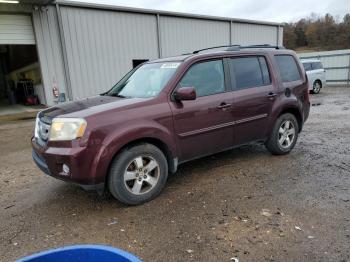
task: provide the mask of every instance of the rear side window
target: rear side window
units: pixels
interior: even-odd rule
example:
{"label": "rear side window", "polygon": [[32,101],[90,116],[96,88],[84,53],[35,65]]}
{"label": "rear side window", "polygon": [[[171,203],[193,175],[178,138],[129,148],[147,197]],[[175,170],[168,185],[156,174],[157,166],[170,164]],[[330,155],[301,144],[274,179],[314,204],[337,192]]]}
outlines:
{"label": "rear side window", "polygon": [[323,69],[323,66],[321,62],[313,62],[312,65],[312,69],[315,70],[319,69]]}
{"label": "rear side window", "polygon": [[267,85],[271,83],[270,76],[268,69],[267,62],[266,64],[266,59],[263,57],[259,57],[258,60],[259,58],[260,67],[262,72],[263,82],[266,86]]}
{"label": "rear side window", "polygon": [[295,59],[290,55],[275,55],[275,58],[280,71],[280,74],[283,82],[288,82],[300,80],[301,78]]}
{"label": "rear side window", "polygon": [[303,63],[303,68],[304,66],[305,71],[311,71],[312,69],[311,63]]}
{"label": "rear side window", "polygon": [[198,63],[194,65],[187,71],[185,75],[179,83],[180,87],[195,87],[196,91],[198,97],[211,95],[225,92],[225,88],[224,71],[223,64],[222,60],[212,60],[214,61],[209,61]]}
{"label": "rear side window", "polygon": [[251,57],[243,57],[231,58],[230,60],[232,75],[234,76],[236,89],[242,89],[254,87],[262,86],[270,84],[270,76],[265,58],[263,57],[257,57],[253,56]]}

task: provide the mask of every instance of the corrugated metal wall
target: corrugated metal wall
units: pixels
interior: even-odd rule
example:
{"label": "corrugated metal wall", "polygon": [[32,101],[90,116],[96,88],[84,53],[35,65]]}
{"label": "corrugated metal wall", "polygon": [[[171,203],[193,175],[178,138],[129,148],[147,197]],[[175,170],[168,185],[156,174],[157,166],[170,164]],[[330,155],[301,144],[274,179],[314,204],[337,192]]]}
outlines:
{"label": "corrugated metal wall", "polygon": [[[60,5],[58,15],[55,6],[49,6],[45,9],[35,10],[33,17],[44,83],[48,105],[55,104],[52,93],[52,87],[57,84],[61,92],[65,92],[67,97],[70,86],[72,98],[76,99],[96,95],[107,90],[132,68],[132,59],[157,59],[160,53],[164,57],[190,52],[194,50],[211,46],[230,44],[231,40],[235,44],[276,44],[278,37],[282,43],[282,27],[278,36],[278,26],[273,25],[248,24],[236,22],[196,18],[173,16],[166,14],[129,12],[120,10],[98,9],[66,5]],[[61,28],[62,42],[60,38],[60,32]]]}
{"label": "corrugated metal wall", "polygon": [[72,88],[73,99],[75,99],[98,94],[109,89],[125,74],[132,68],[132,59],[154,59],[158,57],[158,53],[156,23],[156,15],[138,14],[134,14],[119,12],[66,7],[61,7],[63,30],[67,54],[69,71]]}
{"label": "corrugated metal wall", "polygon": [[240,23],[234,22],[232,26],[232,43],[237,44],[243,45],[262,44],[266,44],[277,45],[277,33],[278,27],[276,26],[261,25]]}
{"label": "corrugated metal wall", "polygon": [[205,48],[211,46],[226,45],[230,44],[230,22],[220,21],[216,21],[197,19],[164,16],[160,16],[160,25],[162,53],[162,57],[172,56],[192,52],[197,49]]}
{"label": "corrugated metal wall", "polygon": [[298,55],[300,58],[309,59],[315,58],[321,60],[326,71],[326,80],[328,85],[337,85],[341,84],[341,85],[345,84],[350,85],[350,49],[346,50],[339,50],[319,52],[300,53]]}
{"label": "corrugated metal wall", "polygon": [[53,88],[55,85],[59,90],[59,92],[67,94],[65,74],[63,60],[63,55],[60,43],[56,9],[52,6],[46,8],[33,11],[33,19],[35,35],[39,59],[41,68],[43,84],[44,84],[46,100],[46,104],[50,105],[54,105]]}

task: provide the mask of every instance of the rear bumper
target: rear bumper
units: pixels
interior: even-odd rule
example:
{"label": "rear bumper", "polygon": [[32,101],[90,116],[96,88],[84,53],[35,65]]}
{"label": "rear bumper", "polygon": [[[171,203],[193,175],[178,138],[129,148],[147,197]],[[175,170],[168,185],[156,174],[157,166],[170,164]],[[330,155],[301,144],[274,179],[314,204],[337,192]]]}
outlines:
{"label": "rear bumper", "polygon": [[303,119],[304,124],[307,120],[309,116],[310,112],[310,106],[311,106],[309,101],[307,103],[306,101],[303,111],[303,115],[304,113]]}
{"label": "rear bumper", "polygon": [[[55,178],[78,185],[87,190],[95,190],[100,191],[104,189],[104,179],[100,181],[96,179],[96,174],[94,166],[94,161],[89,161],[90,153],[86,148],[44,148],[37,143],[33,137],[32,142],[32,157],[38,168],[46,174]],[[66,164],[70,169],[69,173],[63,172],[63,164]]]}

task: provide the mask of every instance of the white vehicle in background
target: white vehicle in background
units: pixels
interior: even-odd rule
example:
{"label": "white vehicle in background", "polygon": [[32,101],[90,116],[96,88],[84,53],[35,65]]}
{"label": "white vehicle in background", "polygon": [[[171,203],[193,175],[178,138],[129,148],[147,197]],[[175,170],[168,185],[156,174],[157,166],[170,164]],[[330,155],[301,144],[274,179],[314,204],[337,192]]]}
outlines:
{"label": "white vehicle in background", "polygon": [[309,90],[313,91],[312,92],[312,93],[317,94],[320,92],[321,88],[325,86],[326,82],[325,69],[324,69],[321,61],[317,59],[301,59],[301,61],[303,65],[307,75],[309,82]]}

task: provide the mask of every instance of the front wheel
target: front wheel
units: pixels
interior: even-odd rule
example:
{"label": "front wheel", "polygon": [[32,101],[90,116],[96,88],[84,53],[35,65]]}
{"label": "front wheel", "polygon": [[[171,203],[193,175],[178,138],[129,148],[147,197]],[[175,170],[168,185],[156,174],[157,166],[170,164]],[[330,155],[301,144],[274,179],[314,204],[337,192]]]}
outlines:
{"label": "front wheel", "polygon": [[298,136],[298,129],[299,131],[298,123],[294,115],[290,114],[291,113],[287,113],[280,116],[275,123],[274,127],[270,136],[266,144],[266,148],[274,155],[279,155],[288,154],[294,147],[296,143]]}
{"label": "front wheel", "polygon": [[109,190],[114,197],[125,204],[134,205],[140,204],[151,200],[158,196],[166,184],[168,172],[168,168],[167,161],[162,151],[155,146],[150,144],[140,144],[138,145],[124,149],[112,162],[109,174],[108,184]]}

